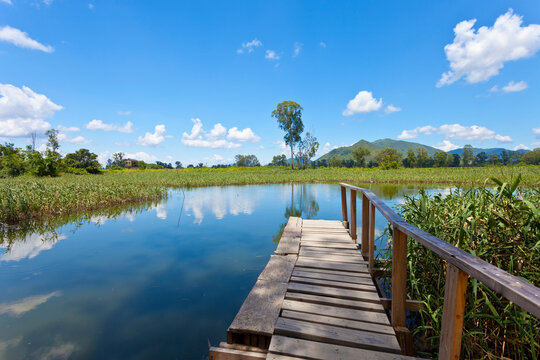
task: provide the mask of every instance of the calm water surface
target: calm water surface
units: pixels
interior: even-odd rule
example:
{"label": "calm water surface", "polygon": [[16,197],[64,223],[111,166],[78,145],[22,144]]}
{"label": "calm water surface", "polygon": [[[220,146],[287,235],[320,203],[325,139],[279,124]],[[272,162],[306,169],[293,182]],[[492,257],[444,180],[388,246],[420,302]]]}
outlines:
{"label": "calm water surface", "polygon": [[[213,187],[171,192],[168,199],[160,202],[88,215],[84,218],[36,226],[30,231],[0,231],[0,359],[207,359],[209,342],[214,345],[225,340],[226,330],[273,251],[289,216],[319,219],[339,219],[341,211],[339,186],[326,184],[298,185],[278,185]],[[386,186],[372,186],[372,191],[392,206],[402,200],[405,194],[415,194],[418,188],[409,186]],[[386,222],[379,216],[377,234],[381,234]],[[447,190],[429,189],[434,192]]]}

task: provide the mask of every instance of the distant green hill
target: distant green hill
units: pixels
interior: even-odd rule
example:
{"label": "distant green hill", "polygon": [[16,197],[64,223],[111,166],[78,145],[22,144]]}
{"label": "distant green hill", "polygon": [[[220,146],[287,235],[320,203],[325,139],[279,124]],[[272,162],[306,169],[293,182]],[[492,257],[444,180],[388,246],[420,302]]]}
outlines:
{"label": "distant green hill", "polygon": [[428,152],[429,156],[433,156],[436,152],[440,152],[442,151],[433,147],[417,143],[399,140],[395,140],[387,138],[386,139],[382,139],[374,141],[373,144],[383,149],[388,147],[393,148],[401,152],[402,152],[404,156],[407,152],[408,148],[412,148],[416,151],[417,148],[424,147]]}
{"label": "distant green hill", "polygon": [[402,152],[405,157],[408,148],[410,147],[415,150],[420,147],[425,147],[430,156],[441,151],[433,147],[417,143],[390,139],[381,139],[373,142],[369,142],[365,140],[361,140],[351,146],[336,148],[325,154],[315,161],[323,160],[327,161],[334,157],[338,157],[344,160],[348,160],[352,159],[351,152],[358,147],[361,146],[371,151],[371,154],[365,159],[368,161],[373,159],[378,152],[386,148],[390,147]]}

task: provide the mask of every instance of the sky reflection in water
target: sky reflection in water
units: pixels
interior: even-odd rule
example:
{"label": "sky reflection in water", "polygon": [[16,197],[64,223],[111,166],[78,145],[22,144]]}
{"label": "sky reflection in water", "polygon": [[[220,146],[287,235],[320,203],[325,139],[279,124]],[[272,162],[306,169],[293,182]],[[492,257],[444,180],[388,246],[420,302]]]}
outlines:
{"label": "sky reflection in water", "polygon": [[[35,226],[32,231],[4,232],[0,244],[0,281],[3,290],[0,294],[0,359],[65,359],[126,358],[199,359],[208,357],[208,342],[215,344],[225,340],[225,331],[272,253],[289,216],[320,219],[339,219],[341,210],[339,186],[323,184],[298,185],[280,185],[213,187],[171,192],[168,200],[113,211],[90,214],[81,219]],[[402,200],[404,194],[416,194],[416,186],[372,186],[374,192],[392,206]],[[386,224],[381,216],[376,219],[378,228],[376,234],[381,234]]]}

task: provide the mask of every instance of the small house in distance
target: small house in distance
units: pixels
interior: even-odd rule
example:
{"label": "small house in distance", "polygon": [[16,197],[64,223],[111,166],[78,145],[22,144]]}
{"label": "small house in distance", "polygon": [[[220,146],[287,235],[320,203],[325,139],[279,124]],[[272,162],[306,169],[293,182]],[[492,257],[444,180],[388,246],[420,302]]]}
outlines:
{"label": "small house in distance", "polygon": [[132,159],[126,159],[125,158],[124,163],[125,168],[135,168],[139,167],[138,160]]}

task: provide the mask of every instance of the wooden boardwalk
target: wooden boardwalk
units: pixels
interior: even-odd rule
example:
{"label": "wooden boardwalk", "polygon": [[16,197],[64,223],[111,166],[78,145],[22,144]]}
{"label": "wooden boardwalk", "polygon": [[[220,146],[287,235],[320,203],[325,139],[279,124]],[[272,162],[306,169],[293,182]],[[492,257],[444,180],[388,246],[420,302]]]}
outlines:
{"label": "wooden boardwalk", "polygon": [[355,243],[341,221],[306,220],[291,216],[277,248],[227,331],[227,342],[210,350],[210,359],[325,359],[414,359],[400,354],[401,349],[368,269],[368,262],[364,260]]}
{"label": "wooden boardwalk", "polygon": [[[406,321],[407,311],[418,311],[423,303],[407,299],[407,241],[416,241],[435,253],[444,260],[446,277],[438,360],[459,359],[468,280],[470,276],[540,319],[540,289],[530,283],[508,273],[406,222],[369,190],[341,183],[342,221],[289,219],[274,255],[270,259],[227,331],[227,341],[209,350],[210,360],[249,360],[264,359],[283,360],[306,359],[413,359],[413,340]],[[380,211],[392,228],[390,271],[377,274],[375,267],[375,212]],[[388,277],[392,284],[391,298],[380,298],[374,279],[375,275]],[[361,246],[357,245],[357,196],[361,194]],[[347,189],[350,194],[350,218],[347,206]]]}

